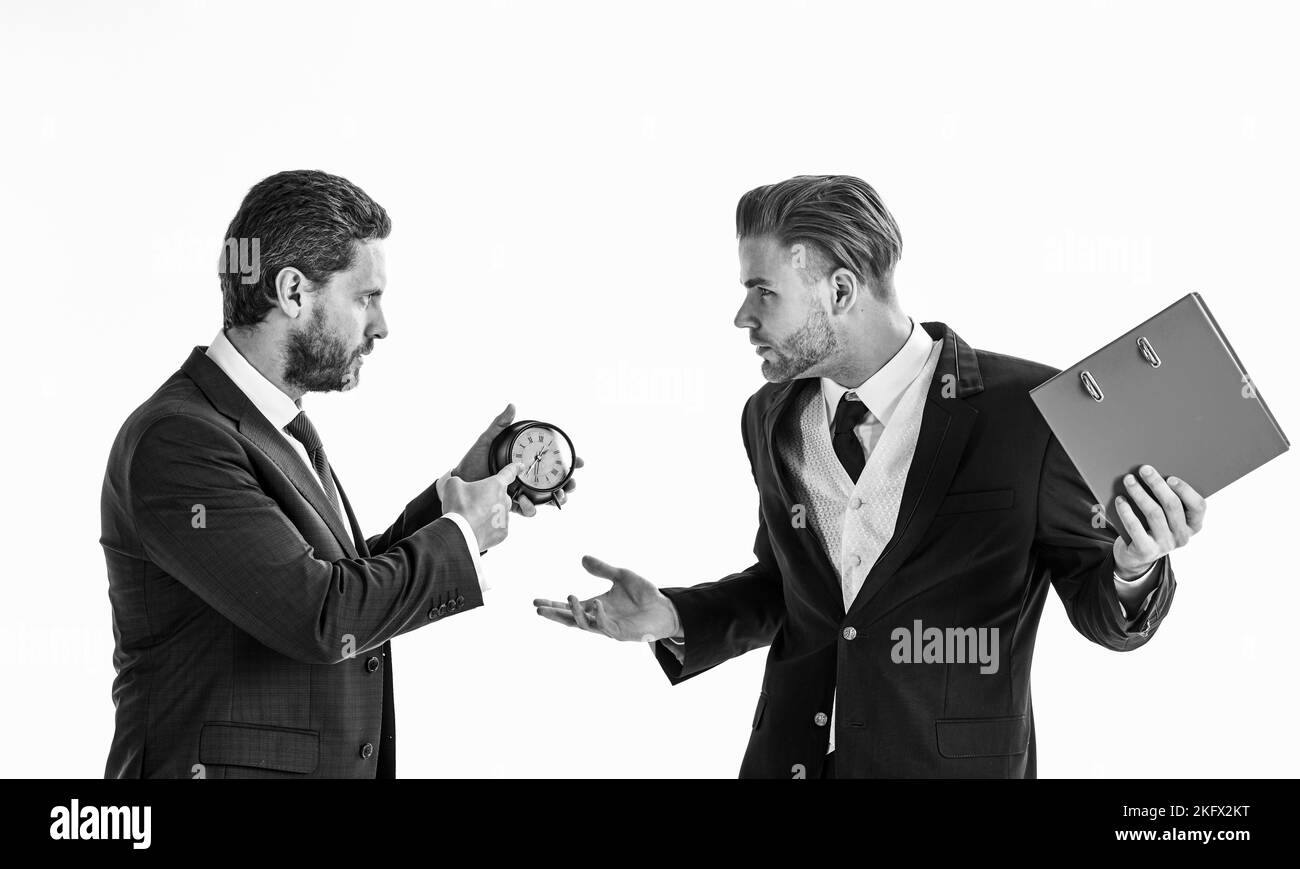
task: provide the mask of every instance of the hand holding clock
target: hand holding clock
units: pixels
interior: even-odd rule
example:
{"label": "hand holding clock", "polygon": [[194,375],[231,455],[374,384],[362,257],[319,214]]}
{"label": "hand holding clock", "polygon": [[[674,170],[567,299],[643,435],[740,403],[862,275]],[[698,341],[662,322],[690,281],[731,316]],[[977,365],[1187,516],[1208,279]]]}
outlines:
{"label": "hand holding clock", "polygon": [[[513,425],[516,411],[512,402],[498,415],[474,443],[453,471],[453,476],[470,482],[484,479],[492,475],[492,459],[494,442]],[[584,466],[582,458],[574,456],[569,474],[562,486],[554,491],[550,501],[558,507],[562,507],[577,484],[570,473]],[[536,505],[524,491],[519,491],[513,499],[511,511],[529,517],[536,515]],[[540,449],[534,456],[521,462],[521,476],[531,468],[534,472],[534,483],[538,482],[542,453]]]}

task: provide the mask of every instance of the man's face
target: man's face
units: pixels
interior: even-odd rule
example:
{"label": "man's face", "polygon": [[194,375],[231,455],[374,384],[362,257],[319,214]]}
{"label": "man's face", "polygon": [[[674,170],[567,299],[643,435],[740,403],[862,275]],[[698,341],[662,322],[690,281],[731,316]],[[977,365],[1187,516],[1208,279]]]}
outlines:
{"label": "man's face", "polygon": [[826,279],[812,280],[813,254],[802,245],[783,245],[775,238],[763,236],[741,239],[739,247],[740,279],[746,290],[745,299],[734,320],[735,326],[748,330],[751,344],[759,345],[757,351],[762,358],[762,375],[770,382],[779,382],[819,373],[816,368],[831,356],[838,344],[831,327],[828,309],[829,291]]}
{"label": "man's face", "polygon": [[374,340],[387,336],[387,326],[382,312],[381,295],[387,280],[382,240],[355,242],[355,254],[352,268],[333,274],[326,283],[303,295],[304,312],[294,322],[285,345],[284,382],[304,392],[347,391],[357,386],[363,356],[373,349]]}

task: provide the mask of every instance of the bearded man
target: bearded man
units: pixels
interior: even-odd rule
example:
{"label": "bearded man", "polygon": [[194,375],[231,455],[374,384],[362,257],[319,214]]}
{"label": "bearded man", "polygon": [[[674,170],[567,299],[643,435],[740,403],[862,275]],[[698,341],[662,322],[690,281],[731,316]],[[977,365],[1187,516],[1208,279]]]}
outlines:
{"label": "bearded man", "polygon": [[222,256],[223,326],[208,347],[196,347],[181,367],[125,421],[110,452],[100,505],[113,618],[116,725],[106,767],[106,777],[394,777],[395,767],[392,638],[484,604],[478,557],[507,537],[509,513],[536,514],[525,495],[512,503],[506,492],[519,466],[488,473],[490,441],[514,420],[512,404],[492,422],[457,466],[416,496],[387,531],[364,536],[320,435],[302,407],[303,394],[354,389],[365,357],[389,333],[381,302],[386,286],[384,244],[392,226],[385,210],[351,181],[315,170],[274,174],[251,188],[230,224]]}

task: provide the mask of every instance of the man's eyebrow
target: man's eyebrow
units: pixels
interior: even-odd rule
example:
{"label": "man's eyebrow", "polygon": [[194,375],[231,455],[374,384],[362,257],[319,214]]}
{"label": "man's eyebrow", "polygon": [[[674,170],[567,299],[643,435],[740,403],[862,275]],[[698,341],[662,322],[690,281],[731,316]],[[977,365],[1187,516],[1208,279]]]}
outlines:
{"label": "man's eyebrow", "polygon": [[356,294],[361,295],[383,295],[383,290],[378,288],[362,289]]}
{"label": "man's eyebrow", "polygon": [[772,283],[763,277],[754,277],[743,282],[743,286],[748,289],[756,286],[760,284],[768,284]]}

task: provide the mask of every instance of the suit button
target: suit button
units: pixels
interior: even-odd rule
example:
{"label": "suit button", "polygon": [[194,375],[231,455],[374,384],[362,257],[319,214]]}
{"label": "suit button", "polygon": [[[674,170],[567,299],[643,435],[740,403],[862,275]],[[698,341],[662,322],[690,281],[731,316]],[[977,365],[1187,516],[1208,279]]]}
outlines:
{"label": "suit button", "polygon": [[438,618],[438,611],[436,607],[432,607],[428,612],[428,618],[431,620]]}
{"label": "suit button", "polygon": [[851,504],[852,509],[861,509],[864,503],[860,497],[853,497]]}
{"label": "suit button", "polygon": [[453,599],[448,601],[447,606],[449,612],[455,612],[458,608],[457,602]]}
{"label": "suit button", "polygon": [[849,558],[851,564],[855,567],[860,566],[862,562],[862,557],[856,553],[852,553]]}
{"label": "suit button", "polygon": [[463,595],[457,595],[456,602],[458,606],[463,606],[465,602],[465,599]]}
{"label": "suit button", "polygon": [[847,641],[851,641],[855,639],[857,635],[857,631],[854,627],[850,626],[843,629],[842,636]]}
{"label": "suit button", "polygon": [[360,755],[363,759],[367,759],[372,756],[374,749],[373,745],[370,743],[365,743],[360,750]]}
{"label": "suit button", "polygon": [[440,616],[444,616],[447,614],[448,610],[447,604],[443,603],[438,607],[437,611]]}
{"label": "suit button", "polygon": [[366,668],[368,672],[374,672],[380,667],[380,661],[378,657],[371,656],[366,663]]}
{"label": "suit button", "polygon": [[826,714],[822,712],[818,712],[814,717],[815,724],[820,727],[827,725],[828,718]]}

